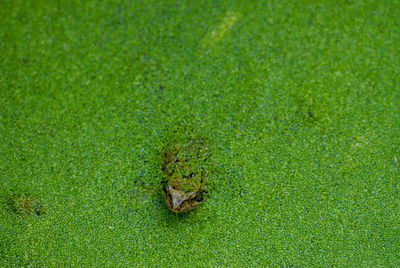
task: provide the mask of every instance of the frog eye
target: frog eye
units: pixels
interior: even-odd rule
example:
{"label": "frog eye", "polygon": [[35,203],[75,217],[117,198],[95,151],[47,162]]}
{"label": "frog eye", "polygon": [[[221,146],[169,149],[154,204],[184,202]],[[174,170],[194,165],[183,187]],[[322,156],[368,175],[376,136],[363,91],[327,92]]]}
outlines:
{"label": "frog eye", "polygon": [[190,197],[191,200],[194,200],[198,202],[202,202],[204,199],[202,192],[203,191],[201,191],[193,193]]}
{"label": "frog eye", "polygon": [[196,194],[195,200],[199,202],[202,202],[204,199],[202,192],[201,191],[197,193],[199,194],[197,196]]}
{"label": "frog eye", "polygon": [[195,176],[195,173],[192,172],[188,175],[183,175],[183,178],[191,178]]}

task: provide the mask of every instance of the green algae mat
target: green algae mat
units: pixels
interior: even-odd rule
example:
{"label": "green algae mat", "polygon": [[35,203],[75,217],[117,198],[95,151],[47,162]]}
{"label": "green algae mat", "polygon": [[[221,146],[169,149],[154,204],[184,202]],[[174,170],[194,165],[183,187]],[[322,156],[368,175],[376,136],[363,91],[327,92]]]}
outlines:
{"label": "green algae mat", "polygon": [[[400,1],[395,1],[174,1],[35,1],[1,0],[0,6],[0,266],[71,267],[94,266],[261,266],[284,267],[335,266],[392,267],[400,265]],[[197,139],[204,141],[201,146],[208,151],[207,164],[195,170],[197,194],[202,190],[201,204],[188,212],[172,213],[165,204],[162,193],[166,178],[162,168],[164,150],[169,145],[175,148]],[[192,169],[184,168],[180,176],[184,176]]]}

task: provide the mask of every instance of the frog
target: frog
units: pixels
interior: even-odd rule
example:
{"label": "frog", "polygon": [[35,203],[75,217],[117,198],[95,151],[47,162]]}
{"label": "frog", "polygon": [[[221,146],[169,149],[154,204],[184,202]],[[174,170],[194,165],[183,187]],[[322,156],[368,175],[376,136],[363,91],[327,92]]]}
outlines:
{"label": "frog", "polygon": [[177,213],[181,213],[190,211],[197,207],[204,202],[206,190],[205,181],[207,164],[208,150],[201,139],[193,139],[183,143],[177,143],[164,151],[162,159],[162,171],[164,175],[162,195],[167,208],[173,212]]}

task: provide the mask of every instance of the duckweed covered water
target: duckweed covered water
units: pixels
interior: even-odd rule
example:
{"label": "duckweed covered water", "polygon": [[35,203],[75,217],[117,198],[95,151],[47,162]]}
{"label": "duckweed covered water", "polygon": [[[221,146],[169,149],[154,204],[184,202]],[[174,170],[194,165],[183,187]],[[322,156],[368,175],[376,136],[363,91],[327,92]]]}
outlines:
{"label": "duckweed covered water", "polygon": [[[228,1],[83,1],[62,2],[39,1],[0,1],[0,266],[174,266],[350,266],[399,266],[400,239],[399,232],[400,152],[399,29],[399,1],[301,1],[295,2],[269,1],[234,2]],[[177,215],[166,209],[161,194],[162,175],[159,152],[172,130],[207,137],[212,153],[213,171],[208,179],[210,188],[206,202],[191,212]],[[8,209],[7,196],[12,191],[35,197],[47,211],[39,217],[22,217]]]}

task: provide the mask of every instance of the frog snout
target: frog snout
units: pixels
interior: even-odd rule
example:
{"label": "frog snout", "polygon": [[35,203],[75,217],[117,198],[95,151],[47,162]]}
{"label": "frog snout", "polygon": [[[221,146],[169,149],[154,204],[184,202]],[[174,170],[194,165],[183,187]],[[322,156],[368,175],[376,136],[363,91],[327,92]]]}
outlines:
{"label": "frog snout", "polygon": [[169,187],[169,191],[171,195],[172,205],[173,208],[175,209],[179,208],[179,207],[186,199],[184,192],[177,190],[170,186]]}
{"label": "frog snout", "polygon": [[185,200],[183,196],[177,194],[173,194],[171,195],[172,197],[172,204],[174,209],[177,209]]}

